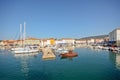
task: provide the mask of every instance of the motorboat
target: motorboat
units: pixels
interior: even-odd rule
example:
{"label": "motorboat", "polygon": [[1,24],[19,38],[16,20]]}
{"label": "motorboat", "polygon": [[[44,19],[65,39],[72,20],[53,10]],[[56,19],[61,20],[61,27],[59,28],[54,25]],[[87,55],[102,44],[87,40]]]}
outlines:
{"label": "motorboat", "polygon": [[79,55],[77,53],[72,51],[73,50],[69,50],[68,53],[61,53],[60,56],[63,57],[75,57]]}

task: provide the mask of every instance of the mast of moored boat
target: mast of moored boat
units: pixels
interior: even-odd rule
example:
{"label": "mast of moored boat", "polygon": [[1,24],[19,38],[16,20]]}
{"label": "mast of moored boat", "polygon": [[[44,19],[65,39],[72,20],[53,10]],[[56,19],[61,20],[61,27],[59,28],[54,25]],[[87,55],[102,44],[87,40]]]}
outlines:
{"label": "mast of moored boat", "polygon": [[23,48],[25,46],[25,42],[26,34],[26,23],[24,21],[24,27],[23,38],[24,43],[23,44]]}
{"label": "mast of moored boat", "polygon": [[23,36],[22,31],[22,24],[20,24],[20,41],[21,41],[20,45],[21,47],[23,45],[22,34]]}

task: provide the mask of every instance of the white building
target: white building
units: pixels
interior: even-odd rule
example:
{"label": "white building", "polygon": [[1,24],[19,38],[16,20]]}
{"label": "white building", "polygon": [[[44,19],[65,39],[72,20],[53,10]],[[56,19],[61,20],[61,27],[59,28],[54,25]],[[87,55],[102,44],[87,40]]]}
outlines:
{"label": "white building", "polygon": [[88,39],[87,42],[88,46],[90,44],[94,44],[95,42],[96,41],[92,38]]}
{"label": "white building", "polygon": [[60,39],[58,40],[56,40],[55,42],[56,46],[58,44],[63,44],[64,42]]}
{"label": "white building", "polygon": [[62,42],[65,43],[70,44],[74,44],[75,40],[76,39],[68,38],[62,38]]}
{"label": "white building", "polygon": [[79,44],[86,44],[86,39],[79,39],[74,41],[76,42],[74,43]]}
{"label": "white building", "polygon": [[113,41],[116,42],[117,47],[118,46],[120,46],[120,28],[118,28],[109,33],[109,41]]}
{"label": "white building", "polygon": [[47,46],[47,39],[41,39],[41,43],[40,46],[43,47]]}
{"label": "white building", "polygon": [[0,46],[4,45],[3,41],[0,41]]}

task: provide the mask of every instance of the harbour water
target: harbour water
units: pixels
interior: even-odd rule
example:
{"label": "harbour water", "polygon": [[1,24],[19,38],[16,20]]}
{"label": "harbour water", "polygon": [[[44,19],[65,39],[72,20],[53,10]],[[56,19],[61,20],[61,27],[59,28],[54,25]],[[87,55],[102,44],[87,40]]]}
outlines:
{"label": "harbour water", "polygon": [[11,51],[0,50],[0,80],[120,80],[120,54],[116,54],[111,52],[102,50],[98,51],[99,50],[93,50],[86,48],[77,48],[73,51],[78,53],[78,56],[73,58],[61,58],[61,57],[57,55],[56,58],[52,59],[43,60],[42,57],[42,53],[40,52],[41,53],[23,54],[16,54],[9,52]]}

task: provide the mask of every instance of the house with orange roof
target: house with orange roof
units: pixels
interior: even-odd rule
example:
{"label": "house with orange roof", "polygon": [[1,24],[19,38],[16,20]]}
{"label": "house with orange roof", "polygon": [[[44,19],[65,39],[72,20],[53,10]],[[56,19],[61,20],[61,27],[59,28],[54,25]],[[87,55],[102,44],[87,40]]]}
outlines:
{"label": "house with orange roof", "polygon": [[40,39],[34,38],[26,38],[24,44],[27,45],[40,45],[41,42]]}
{"label": "house with orange roof", "polygon": [[3,40],[2,43],[3,46],[7,46],[11,47],[15,45],[16,40]]}

